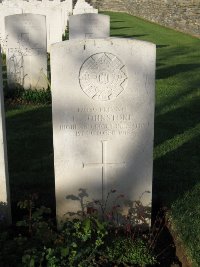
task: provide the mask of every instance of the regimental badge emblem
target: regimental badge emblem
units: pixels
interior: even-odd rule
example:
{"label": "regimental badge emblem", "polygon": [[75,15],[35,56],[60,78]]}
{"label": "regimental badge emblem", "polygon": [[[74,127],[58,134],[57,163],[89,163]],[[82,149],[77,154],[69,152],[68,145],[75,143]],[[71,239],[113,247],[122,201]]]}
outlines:
{"label": "regimental badge emblem", "polygon": [[93,100],[106,101],[114,99],[121,94],[126,87],[128,78],[125,66],[120,59],[116,56],[110,53],[102,52],[104,53],[98,53],[91,56],[83,63],[80,69],[79,75],[79,79],[80,85],[84,93]]}

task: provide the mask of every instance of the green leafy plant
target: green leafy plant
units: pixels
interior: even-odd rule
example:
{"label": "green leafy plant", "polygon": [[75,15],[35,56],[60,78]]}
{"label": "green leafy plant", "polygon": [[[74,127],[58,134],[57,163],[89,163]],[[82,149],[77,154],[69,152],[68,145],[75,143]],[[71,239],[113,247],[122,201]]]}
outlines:
{"label": "green leafy plant", "polygon": [[134,240],[130,238],[124,237],[118,236],[120,237],[115,237],[106,249],[106,254],[110,261],[115,262],[119,264],[122,263],[131,264],[129,265],[135,264],[139,264],[140,266],[144,266],[147,264],[154,264],[157,262],[155,257],[152,254],[148,248],[148,244],[143,241],[143,240],[138,238]]}
{"label": "green leafy plant", "polygon": [[22,263],[24,267],[47,266],[57,267],[68,266],[88,266],[94,260],[99,248],[104,244],[105,236],[108,234],[107,229],[107,223],[103,222],[92,216],[85,217],[81,220],[75,219],[71,221],[67,220],[60,231],[57,231],[49,218],[50,210],[42,205],[39,209],[35,206],[35,202],[37,199],[37,195],[33,194],[27,199],[18,203],[18,207],[26,211],[27,213],[21,221],[17,222],[17,226],[22,230],[25,237],[19,236],[13,241],[20,243],[22,247],[25,247],[22,257]]}
{"label": "green leafy plant", "polygon": [[98,248],[102,246],[104,243],[105,236],[107,235],[107,224],[93,217],[89,217],[82,220],[75,219],[72,221],[67,221],[64,225],[62,230],[58,236],[58,238],[56,241],[57,247],[56,245],[56,250],[52,251],[51,249],[51,255],[48,256],[48,260],[49,260],[59,255],[59,258],[68,266],[90,266],[91,262],[96,259],[95,258],[98,253]]}
{"label": "green leafy plant", "polygon": [[62,41],[68,40],[69,38],[69,31],[67,27],[66,28],[64,34],[62,36]]}
{"label": "green leafy plant", "polygon": [[30,89],[26,90],[24,89],[20,86],[17,87],[13,89],[4,88],[4,94],[5,98],[8,103],[24,103],[43,104],[50,104],[51,102],[51,93],[50,89],[45,89],[47,90],[41,89],[42,90]]}
{"label": "green leafy plant", "polygon": [[[151,231],[149,226],[151,213],[150,206],[144,206],[142,203],[142,199],[143,195],[150,192],[145,191],[137,201],[131,201],[127,200],[124,194],[120,194],[114,189],[110,190],[104,200],[96,200],[90,201],[86,199],[90,196],[85,189],[79,189],[78,195],[68,195],[67,198],[76,201],[80,202],[81,209],[76,215],[85,217],[91,216],[98,218],[103,222],[107,222],[108,235],[108,239],[104,242],[106,249],[100,250],[101,257],[117,263],[136,264],[154,264],[156,261],[156,257],[154,253],[155,246],[158,238],[163,229],[163,220],[157,219]],[[126,215],[122,214],[123,206],[128,206],[128,212]],[[74,212],[69,214],[74,216]],[[111,244],[109,240],[113,240]]]}
{"label": "green leafy plant", "polygon": [[[80,200],[84,209],[82,217],[66,220],[63,224],[61,229],[57,230],[50,217],[51,210],[43,206],[37,207],[38,198],[37,194],[32,194],[26,199],[18,203],[18,207],[25,212],[23,220],[17,222],[17,234],[12,234],[5,232],[0,235],[0,259],[5,267],[19,266],[28,267],[73,267],[106,266],[106,264],[115,264],[116,267],[121,264],[125,266],[145,266],[145,264],[153,264],[157,261],[153,251],[154,240],[148,233],[140,232],[134,227],[128,224],[129,222],[117,225],[114,219],[113,222],[107,215],[109,212],[108,202],[110,197],[116,194],[116,190],[111,190],[108,195],[105,204],[95,201],[94,200],[93,207],[91,202],[84,203],[83,198],[87,196],[86,191],[80,190],[78,197],[72,196],[74,200]],[[104,216],[98,216],[98,209],[94,209],[95,205],[100,205],[104,212]],[[113,202],[116,206],[116,199],[123,199],[124,195],[116,195]],[[112,211],[116,212],[116,208],[113,206]]]}
{"label": "green leafy plant", "polygon": [[52,240],[53,242],[57,235],[52,232],[53,225],[50,219],[47,219],[49,214],[51,213],[50,209],[43,206],[34,209],[32,202],[32,201],[25,200],[27,201],[21,202],[20,201],[19,205],[22,209],[27,208],[28,212],[28,214],[22,221],[18,221],[17,224],[18,227],[23,227],[28,230],[28,234],[31,238],[33,237],[36,242],[39,241],[39,243],[44,244],[51,244]]}
{"label": "green leafy plant", "polygon": [[27,102],[42,104],[47,104],[51,103],[51,93],[50,89],[46,89],[48,90],[24,90],[21,97],[22,99],[23,100]]}

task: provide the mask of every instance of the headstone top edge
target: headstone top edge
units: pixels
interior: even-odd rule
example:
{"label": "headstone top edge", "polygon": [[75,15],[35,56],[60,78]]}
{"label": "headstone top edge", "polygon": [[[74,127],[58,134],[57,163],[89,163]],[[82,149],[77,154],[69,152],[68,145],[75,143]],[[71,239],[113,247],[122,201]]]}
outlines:
{"label": "headstone top edge", "polygon": [[30,13],[21,13],[19,14],[8,15],[6,16],[5,17],[6,20],[9,16],[10,19],[10,17],[14,17],[21,16],[22,18],[22,16],[26,17],[28,15],[33,17],[34,15],[34,17],[37,16],[43,17],[46,18],[46,16],[45,15]]}
{"label": "headstone top edge", "polygon": [[58,42],[54,44],[50,45],[52,49],[56,49],[60,47],[63,47],[74,46],[78,44],[83,45],[88,44],[92,44],[96,45],[99,43],[103,43],[109,42],[112,44],[116,43],[120,41],[120,42],[136,44],[141,44],[149,46],[147,47],[152,47],[152,49],[156,50],[156,44],[151,42],[140,40],[139,40],[132,38],[127,38],[111,37],[107,37],[109,38],[104,38],[84,39],[75,39],[67,40],[62,42]]}
{"label": "headstone top edge", "polygon": [[88,16],[95,17],[99,16],[98,17],[110,18],[110,16],[108,15],[96,13],[84,13],[82,14],[78,14],[70,15],[69,18],[76,17],[83,17],[87,15]]}

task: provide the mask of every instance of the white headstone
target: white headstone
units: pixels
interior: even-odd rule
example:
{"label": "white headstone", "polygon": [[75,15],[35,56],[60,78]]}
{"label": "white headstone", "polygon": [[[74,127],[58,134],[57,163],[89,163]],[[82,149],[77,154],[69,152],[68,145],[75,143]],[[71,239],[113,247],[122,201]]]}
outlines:
{"label": "white headstone", "polygon": [[154,44],[147,42],[129,39],[110,38],[104,39],[73,40],[52,45],[51,66],[53,117],[53,135],[57,215],[58,221],[64,218],[66,213],[81,210],[80,202],[74,200],[73,195],[77,196],[81,188],[86,190],[88,195],[87,200],[100,199],[104,201],[109,191],[113,189],[123,194],[132,201],[139,200],[143,194],[142,202],[144,206],[151,205],[152,179],[153,150],[154,114],[155,67],[156,48]]}
{"label": "white headstone", "polygon": [[5,124],[4,103],[3,89],[2,78],[2,71],[1,52],[0,55],[0,141],[1,139],[0,146],[0,220],[5,219],[7,223],[11,223],[11,219],[10,200],[9,179],[8,175],[7,156],[6,137],[5,128]]}
{"label": "white headstone", "polygon": [[7,70],[8,86],[13,88],[17,84],[21,85],[26,89],[32,88],[33,89],[45,89],[48,87],[47,80],[47,58],[46,27],[45,16],[32,14],[23,14],[19,15],[14,15],[5,17],[6,32],[8,36],[8,46],[6,56],[7,66]]}
{"label": "white headstone", "polygon": [[98,10],[93,8],[76,8],[78,9],[74,9],[73,12],[74,15],[83,14],[89,13],[93,13],[97,14],[98,12]]}
{"label": "white headstone", "polygon": [[61,42],[62,40],[63,29],[62,14],[62,9],[58,7],[54,7],[50,8],[47,16],[48,20],[50,27],[49,25],[50,31],[50,44],[53,44],[57,42]]}
{"label": "white headstone", "polygon": [[75,15],[87,13],[98,13],[98,9],[92,8],[94,7],[86,2],[84,1],[86,0],[78,0],[75,5],[73,10],[73,14]]}
{"label": "white headstone", "polygon": [[59,0],[55,0],[51,1],[47,0],[43,1],[27,1],[19,0],[15,1],[14,0],[10,1],[4,1],[0,6],[0,40],[4,37],[1,28],[5,29],[4,22],[4,17],[10,15],[18,14],[23,13],[28,13],[44,15],[46,16],[47,30],[47,42],[48,52],[50,52],[50,45],[56,42],[62,41],[62,34],[65,33],[66,27],[67,27],[69,14],[72,14],[72,0],[68,0],[60,2]]}
{"label": "white headstone", "polygon": [[106,15],[100,14],[82,14],[80,15],[73,15],[69,17],[69,39],[82,39],[101,38],[106,38],[110,36],[110,17]]}
{"label": "white headstone", "polygon": [[37,14],[46,16],[47,39],[47,51],[50,52],[50,48],[51,44],[62,41],[63,26],[62,25],[62,16],[61,9],[54,6],[55,7],[45,7],[41,5],[38,5],[34,7],[30,6],[27,6],[23,8],[23,12],[26,13]]}
{"label": "white headstone", "polygon": [[60,2],[59,7],[61,7],[62,11],[62,15],[63,27],[63,33],[65,32],[66,28],[68,25],[69,15],[73,14],[72,13],[72,0],[66,0],[62,2]]}
{"label": "white headstone", "polygon": [[13,7],[3,5],[1,6],[0,7],[0,41],[1,47],[4,53],[6,51],[7,45],[7,37],[5,31],[5,17],[10,15],[17,14],[22,14],[22,10],[21,8]]}

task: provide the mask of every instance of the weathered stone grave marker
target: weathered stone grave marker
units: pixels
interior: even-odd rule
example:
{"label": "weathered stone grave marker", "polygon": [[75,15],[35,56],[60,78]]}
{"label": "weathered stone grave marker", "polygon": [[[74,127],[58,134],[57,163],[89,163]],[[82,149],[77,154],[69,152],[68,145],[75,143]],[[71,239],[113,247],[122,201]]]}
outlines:
{"label": "weathered stone grave marker", "polygon": [[45,7],[41,4],[36,6],[28,5],[26,3],[26,7],[23,8],[23,12],[26,13],[36,14],[43,15],[46,17],[47,45],[47,51],[50,52],[50,48],[51,44],[62,41],[62,27],[63,29],[62,20],[62,12],[61,8],[54,6],[47,6]]}
{"label": "weathered stone grave marker", "polygon": [[75,15],[79,14],[92,13],[98,13],[98,9],[93,8],[93,6],[88,3],[84,0],[78,0],[75,5],[73,10],[73,14]]}
{"label": "weathered stone grave marker", "polygon": [[58,222],[68,212],[77,212],[80,208],[80,203],[72,196],[77,196],[80,189],[85,189],[88,195],[88,200],[99,199],[104,201],[109,191],[115,189],[132,201],[138,200],[143,195],[142,202],[144,206],[151,205],[152,179],[154,114],[155,61],[156,49],[154,44],[147,42],[129,39],[110,38],[104,39],[71,40],[53,45],[51,59],[52,83],[53,121],[55,177]]}
{"label": "weathered stone grave marker", "polygon": [[6,33],[8,37],[7,46],[7,51],[6,55],[7,67],[8,85],[10,88],[16,86],[17,84],[22,86],[26,89],[32,88],[35,89],[47,89],[47,46],[46,29],[45,16],[32,14],[23,14],[17,15],[7,16],[5,19]]}
{"label": "weathered stone grave marker", "polygon": [[91,13],[89,14],[73,15],[69,17],[69,39],[82,39],[101,38],[106,38],[110,36],[110,17],[106,15],[98,14],[93,14]]}
{"label": "weathered stone grave marker", "polygon": [[68,25],[69,15],[72,14],[73,7],[72,0],[66,0],[62,2],[61,1],[59,5],[61,8],[62,12],[63,28],[63,33],[65,33],[66,28]]}
{"label": "weathered stone grave marker", "polygon": [[1,4],[0,2],[0,43],[2,39],[5,44],[5,27],[4,22],[5,16],[18,14],[27,13],[42,15],[46,16],[47,36],[47,49],[49,53],[51,44],[62,41],[62,34],[64,34],[67,27],[69,14],[73,13],[72,12],[72,0],[68,0],[60,2],[60,1],[32,1],[26,1],[19,0],[15,1],[5,1]]}
{"label": "weathered stone grave marker", "polygon": [[7,157],[6,137],[5,128],[5,124],[4,103],[3,89],[2,76],[2,68],[1,55],[1,51],[0,53],[0,141],[1,139],[0,146],[0,216],[0,220],[4,220],[4,218],[7,223],[11,223],[11,218],[10,201],[9,180],[8,174]]}
{"label": "weathered stone grave marker", "polygon": [[5,52],[7,47],[7,37],[5,31],[5,17],[11,15],[16,14],[20,14],[22,13],[22,9],[20,8],[7,6],[5,5],[1,5],[0,8],[0,38],[1,48],[5,54]]}

